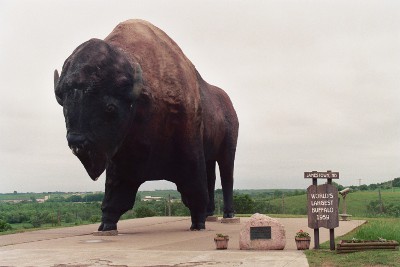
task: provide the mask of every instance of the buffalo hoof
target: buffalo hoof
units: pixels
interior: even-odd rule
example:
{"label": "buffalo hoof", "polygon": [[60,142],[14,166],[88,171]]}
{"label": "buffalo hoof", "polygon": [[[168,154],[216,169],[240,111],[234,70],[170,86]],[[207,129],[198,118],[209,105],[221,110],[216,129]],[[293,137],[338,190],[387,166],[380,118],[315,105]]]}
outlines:
{"label": "buffalo hoof", "polygon": [[225,213],[224,211],[223,218],[234,218],[235,216],[234,212]]}
{"label": "buffalo hoof", "polygon": [[205,223],[192,223],[192,224],[190,228],[191,231],[196,231],[205,230]]}
{"label": "buffalo hoof", "polygon": [[99,231],[106,231],[117,230],[117,224],[113,223],[104,223],[102,222],[99,227],[98,230]]}

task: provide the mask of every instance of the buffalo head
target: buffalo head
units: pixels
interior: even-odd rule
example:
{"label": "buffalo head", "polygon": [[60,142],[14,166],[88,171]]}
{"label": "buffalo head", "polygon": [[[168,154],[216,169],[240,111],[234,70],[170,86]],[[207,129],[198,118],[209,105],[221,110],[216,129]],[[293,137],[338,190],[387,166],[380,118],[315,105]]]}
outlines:
{"label": "buffalo head", "polygon": [[108,163],[116,153],[123,142],[134,115],[136,99],[140,93],[142,83],[140,66],[129,61],[123,52],[98,39],[91,39],[78,47],[64,63],[60,78],[56,69],[54,76],[54,88],[57,101],[63,108],[67,132],[68,145],[84,166],[91,178],[95,180],[103,173]]}

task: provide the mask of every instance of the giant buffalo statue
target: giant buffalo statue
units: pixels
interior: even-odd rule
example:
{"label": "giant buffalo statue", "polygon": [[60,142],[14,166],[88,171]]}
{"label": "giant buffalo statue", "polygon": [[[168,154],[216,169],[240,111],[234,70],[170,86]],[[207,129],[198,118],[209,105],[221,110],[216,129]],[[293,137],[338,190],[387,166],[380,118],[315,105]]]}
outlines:
{"label": "giant buffalo statue", "polygon": [[67,132],[68,145],[84,166],[90,177],[95,180],[106,170],[105,194],[102,206],[102,221],[98,231],[116,230],[120,216],[133,207],[137,190],[144,181],[164,179],[175,183],[184,203],[190,210],[192,223],[190,229],[195,230],[205,229],[205,217],[213,214],[215,207],[214,203],[215,169],[217,161],[220,169],[224,203],[224,217],[234,217],[234,212],[232,204],[234,163],[238,132],[238,119],[230,99],[224,91],[205,82],[192,64],[174,41],[158,28],[143,20],[129,20],[118,25],[105,40],[92,39],[80,45],[65,61],[60,76],[55,70],[54,79],[55,95],[58,102],[63,108]]}

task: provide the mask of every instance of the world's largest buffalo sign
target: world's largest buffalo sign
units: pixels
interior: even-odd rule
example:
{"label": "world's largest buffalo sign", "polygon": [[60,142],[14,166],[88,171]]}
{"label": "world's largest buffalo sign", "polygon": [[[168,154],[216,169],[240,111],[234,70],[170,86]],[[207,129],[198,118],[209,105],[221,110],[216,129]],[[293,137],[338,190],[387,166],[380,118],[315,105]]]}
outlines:
{"label": "world's largest buffalo sign", "polygon": [[137,190],[144,181],[164,179],[175,183],[185,205],[190,209],[192,222],[190,230],[205,229],[205,217],[214,213],[215,166],[217,161],[220,168],[221,179],[224,201],[224,217],[234,217],[234,211],[232,205],[234,161],[239,127],[237,116],[228,95],[221,89],[205,82],[192,64],[175,42],[161,30],[146,21],[138,20],[129,20],[118,25],[104,40],[92,39],[80,45],[65,61],[60,78],[56,70],[54,82],[56,99],[63,109],[67,131],[68,144],[72,151],[80,160],[91,178],[95,180],[106,170],[105,196],[102,205],[102,222],[98,231],[115,230],[120,216],[133,207]]}
{"label": "world's largest buffalo sign", "polygon": [[[308,187],[307,192],[308,204],[307,202],[308,210],[308,226],[314,229],[314,248],[319,249],[319,228],[324,227],[329,229],[330,241],[330,249],[335,250],[334,233],[334,228],[338,227],[339,223],[338,212],[338,190],[332,183],[332,179],[339,179],[339,172],[333,172],[329,170],[327,172],[321,172],[313,171],[304,173],[304,178],[312,178],[312,185]],[[318,179],[327,179],[327,184],[318,185]]]}
{"label": "world's largest buffalo sign", "polygon": [[329,229],[335,228],[339,226],[338,207],[338,192],[337,188],[333,185],[329,184],[318,185],[313,185],[309,186],[307,190],[308,202],[308,227],[315,229],[322,227]]}

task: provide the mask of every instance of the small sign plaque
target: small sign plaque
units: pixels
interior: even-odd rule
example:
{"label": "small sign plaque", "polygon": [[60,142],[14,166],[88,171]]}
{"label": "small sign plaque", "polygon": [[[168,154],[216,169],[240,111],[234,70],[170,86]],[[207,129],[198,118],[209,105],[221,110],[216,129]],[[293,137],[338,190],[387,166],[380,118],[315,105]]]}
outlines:
{"label": "small sign plaque", "polygon": [[311,172],[304,172],[304,178],[324,179],[339,179],[339,172],[333,172],[329,171],[325,172],[320,172],[315,171]]}
{"label": "small sign plaque", "polygon": [[264,226],[260,227],[250,227],[250,240],[263,239],[271,239],[271,226]]}

